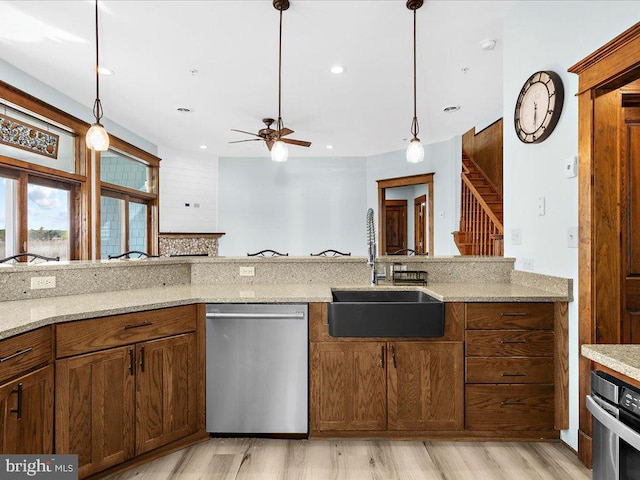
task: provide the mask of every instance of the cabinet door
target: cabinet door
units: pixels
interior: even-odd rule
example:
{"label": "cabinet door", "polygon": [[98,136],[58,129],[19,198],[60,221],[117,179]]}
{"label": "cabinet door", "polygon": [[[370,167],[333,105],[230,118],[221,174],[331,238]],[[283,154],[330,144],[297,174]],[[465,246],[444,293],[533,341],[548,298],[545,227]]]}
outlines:
{"label": "cabinet door", "polygon": [[432,430],[436,429],[453,430],[463,429],[464,388],[463,367],[463,342],[436,343],[416,342],[393,342],[388,344],[388,377],[389,381],[388,402],[388,416],[389,430]]}
{"label": "cabinet door", "polygon": [[350,342],[336,343],[311,343],[311,430],[386,430],[386,393],[385,342]]}
{"label": "cabinet door", "polygon": [[85,477],[131,458],[134,453],[133,431],[134,423],[134,346],[129,346],[56,361],[56,453],[78,454],[79,478]]}
{"label": "cabinet door", "polygon": [[0,405],[1,411],[0,422],[0,454],[48,454],[53,452],[53,366],[50,365],[0,387]]}
{"label": "cabinet door", "polygon": [[196,373],[196,335],[190,333],[142,343],[137,346],[138,374],[136,393],[136,453],[140,454],[166,444],[196,431],[196,398],[197,394]]}

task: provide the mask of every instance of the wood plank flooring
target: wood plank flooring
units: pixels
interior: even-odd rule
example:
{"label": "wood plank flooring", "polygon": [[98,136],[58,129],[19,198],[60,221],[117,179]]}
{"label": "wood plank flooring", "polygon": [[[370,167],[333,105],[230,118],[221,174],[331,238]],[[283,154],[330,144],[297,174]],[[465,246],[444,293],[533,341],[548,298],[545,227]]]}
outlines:
{"label": "wood plank flooring", "polygon": [[119,474],[111,475],[107,480],[421,480],[591,480],[591,471],[580,464],[574,452],[561,443],[443,442],[420,442],[376,440],[291,440],[239,438],[235,439],[212,439]]}

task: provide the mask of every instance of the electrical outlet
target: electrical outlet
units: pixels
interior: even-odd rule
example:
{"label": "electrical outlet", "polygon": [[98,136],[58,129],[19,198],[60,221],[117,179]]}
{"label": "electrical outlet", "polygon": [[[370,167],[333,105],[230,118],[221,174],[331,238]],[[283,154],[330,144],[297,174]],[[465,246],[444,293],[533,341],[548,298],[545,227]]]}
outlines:
{"label": "electrical outlet", "polygon": [[45,277],[31,277],[31,289],[48,289],[56,287],[56,276],[49,276]]}
{"label": "electrical outlet", "polygon": [[242,276],[246,276],[251,277],[255,276],[255,267],[253,266],[241,266],[239,269],[239,275]]}
{"label": "electrical outlet", "polygon": [[522,266],[524,270],[534,271],[534,260],[531,258],[523,258],[522,261]]}

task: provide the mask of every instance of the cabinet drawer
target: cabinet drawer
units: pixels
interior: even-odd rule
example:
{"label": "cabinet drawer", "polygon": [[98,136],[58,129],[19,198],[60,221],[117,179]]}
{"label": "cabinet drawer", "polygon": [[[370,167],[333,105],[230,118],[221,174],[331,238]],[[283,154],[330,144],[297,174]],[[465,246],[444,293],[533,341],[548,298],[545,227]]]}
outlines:
{"label": "cabinet drawer", "polygon": [[554,385],[466,385],[466,428],[474,430],[554,430]]}
{"label": "cabinet drawer", "polygon": [[192,331],[196,330],[197,314],[197,305],[189,305],[106,317],[58,324],[56,340],[58,358],[110,348]]}
{"label": "cabinet drawer", "polygon": [[547,357],[533,358],[525,357],[497,357],[493,358],[481,357],[472,357],[466,359],[466,383],[473,383],[546,383],[550,384],[554,383],[554,362],[553,358]]}
{"label": "cabinet drawer", "polygon": [[52,331],[51,327],[45,327],[0,341],[0,382],[13,377],[20,375],[33,368],[46,363],[52,360]]}
{"label": "cabinet drawer", "polygon": [[483,331],[466,331],[466,352],[467,356],[478,356],[482,357],[503,356],[516,356],[549,357],[553,357],[554,341],[554,336],[553,331],[521,331],[505,330]]}
{"label": "cabinet drawer", "polygon": [[466,303],[466,329],[554,329],[554,303]]}

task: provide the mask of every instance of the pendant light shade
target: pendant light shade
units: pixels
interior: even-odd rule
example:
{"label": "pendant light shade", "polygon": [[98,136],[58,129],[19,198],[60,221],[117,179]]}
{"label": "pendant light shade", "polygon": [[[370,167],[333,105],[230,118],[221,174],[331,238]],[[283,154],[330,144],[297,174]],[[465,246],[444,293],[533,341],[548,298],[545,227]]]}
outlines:
{"label": "pendant light shade", "polygon": [[98,17],[99,11],[98,4],[98,0],[95,0],[95,36],[96,58],[95,72],[96,78],[96,99],[93,108],[93,114],[95,118],[95,122],[86,133],[86,144],[89,149],[96,151],[106,151],[109,147],[109,137],[104,126],[100,123],[103,113],[101,102],[99,96],[99,46],[98,23]]}
{"label": "pendant light shade", "polygon": [[423,4],[423,0],[407,0],[406,5],[408,9],[413,11],[413,77],[414,88],[413,90],[414,110],[414,114],[411,126],[411,133],[413,137],[406,151],[406,158],[409,163],[418,163],[424,161],[424,148],[417,136],[419,132],[419,126],[417,116],[416,95],[416,21],[416,12]]}
{"label": "pendant light shade", "polygon": [[288,149],[286,144],[278,139],[273,145],[271,151],[271,159],[276,162],[286,162],[288,158]]}
{"label": "pendant light shade", "polygon": [[415,138],[411,140],[411,141],[406,151],[406,158],[407,162],[412,163],[418,163],[423,161],[425,152],[424,153],[424,148],[419,139]]}
{"label": "pendant light shade", "polygon": [[109,146],[109,137],[107,133],[105,128],[99,123],[94,123],[87,132],[86,137],[86,141],[87,147],[93,150],[98,151],[104,151],[108,150]]}

